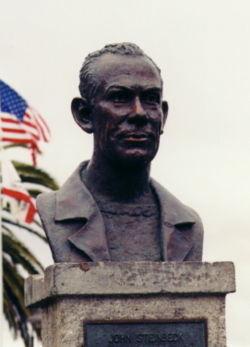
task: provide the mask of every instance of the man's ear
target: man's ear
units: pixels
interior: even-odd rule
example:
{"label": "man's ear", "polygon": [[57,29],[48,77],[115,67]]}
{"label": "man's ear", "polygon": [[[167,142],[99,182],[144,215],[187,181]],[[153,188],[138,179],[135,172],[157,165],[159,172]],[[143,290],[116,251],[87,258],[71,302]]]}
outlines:
{"label": "man's ear", "polygon": [[86,132],[89,133],[93,133],[93,125],[92,118],[90,110],[90,108],[88,107],[86,99],[77,97],[73,99],[71,105],[71,109],[74,119],[79,126]]}
{"label": "man's ear", "polygon": [[168,105],[167,101],[163,101],[162,103],[163,119],[161,131],[161,133],[163,133],[163,129],[166,121],[167,120],[168,112]]}

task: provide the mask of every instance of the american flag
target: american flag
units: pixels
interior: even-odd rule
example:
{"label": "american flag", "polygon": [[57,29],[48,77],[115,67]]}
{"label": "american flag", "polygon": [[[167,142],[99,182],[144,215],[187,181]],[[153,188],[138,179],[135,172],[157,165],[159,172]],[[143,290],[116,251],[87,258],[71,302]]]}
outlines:
{"label": "american flag", "polygon": [[5,83],[0,80],[0,118],[1,122],[0,127],[0,140],[4,142],[20,144],[26,144],[32,151],[33,164],[36,165],[36,155],[39,150],[38,141],[48,142],[50,137],[50,131],[48,126],[44,120],[34,108],[30,107],[24,99],[14,90]]}
{"label": "american flag", "polygon": [[34,221],[36,210],[34,199],[30,196],[16,170],[12,162],[4,157],[1,157],[1,164],[2,182],[0,182],[2,203],[2,207],[10,206],[10,211],[13,217],[19,222],[31,223]]}
{"label": "american flag", "polygon": [[2,187],[1,191],[3,195],[13,199],[14,201],[18,201],[19,203],[23,202],[24,206],[22,207],[22,211],[25,216],[24,218],[22,217],[23,218],[18,217],[18,213],[15,211],[11,211],[15,213],[13,213],[20,222],[32,223],[34,221],[34,217],[36,213],[36,209],[35,204],[32,199],[30,195],[25,191],[24,192],[22,188],[18,190],[17,188],[12,189],[4,187]]}

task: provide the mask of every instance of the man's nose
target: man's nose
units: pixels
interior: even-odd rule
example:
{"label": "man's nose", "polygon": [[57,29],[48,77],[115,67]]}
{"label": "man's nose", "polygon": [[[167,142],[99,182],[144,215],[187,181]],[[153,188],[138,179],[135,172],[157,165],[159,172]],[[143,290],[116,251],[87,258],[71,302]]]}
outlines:
{"label": "man's nose", "polygon": [[143,106],[139,97],[137,96],[135,99],[133,107],[133,113],[139,115],[145,116],[146,114],[145,110]]}
{"label": "man's nose", "polygon": [[139,123],[145,123],[147,120],[147,114],[139,97],[136,97],[134,101],[132,110],[131,111],[130,117],[131,121],[135,121]]}

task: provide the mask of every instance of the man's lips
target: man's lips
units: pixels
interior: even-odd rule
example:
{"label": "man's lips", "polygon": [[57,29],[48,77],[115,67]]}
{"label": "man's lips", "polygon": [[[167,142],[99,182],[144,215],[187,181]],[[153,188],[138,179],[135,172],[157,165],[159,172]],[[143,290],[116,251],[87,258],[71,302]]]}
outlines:
{"label": "man's lips", "polygon": [[150,132],[125,132],[123,133],[117,134],[118,139],[121,139],[130,142],[142,142],[154,139],[154,134]]}
{"label": "man's lips", "polygon": [[139,136],[127,136],[129,137],[124,137],[124,141],[129,142],[144,142],[149,140],[149,137],[143,136],[137,137]]}

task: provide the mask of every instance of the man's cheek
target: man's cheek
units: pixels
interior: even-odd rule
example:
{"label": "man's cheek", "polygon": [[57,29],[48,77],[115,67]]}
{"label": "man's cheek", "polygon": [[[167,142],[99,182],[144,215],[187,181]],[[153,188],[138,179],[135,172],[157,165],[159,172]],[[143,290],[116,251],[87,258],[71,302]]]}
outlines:
{"label": "man's cheek", "polygon": [[106,124],[102,127],[104,128],[100,128],[99,137],[99,147],[103,150],[108,149],[111,138],[111,126],[107,124]]}

